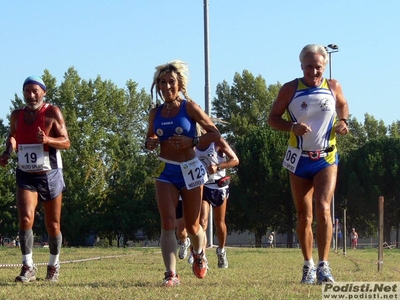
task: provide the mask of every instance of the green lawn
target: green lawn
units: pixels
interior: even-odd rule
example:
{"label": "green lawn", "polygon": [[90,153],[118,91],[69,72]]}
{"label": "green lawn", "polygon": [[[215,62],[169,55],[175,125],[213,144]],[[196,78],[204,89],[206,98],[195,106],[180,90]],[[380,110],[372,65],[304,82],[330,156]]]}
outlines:
{"label": "green lawn", "polygon": [[[239,248],[228,248],[229,269],[218,269],[215,249],[208,249],[209,271],[205,279],[198,279],[192,274],[191,267],[186,260],[178,260],[177,271],[181,278],[182,285],[174,288],[161,287],[164,271],[160,248],[63,248],[61,255],[62,262],[59,282],[51,284],[44,281],[48,256],[48,249],[34,248],[34,259],[38,269],[38,281],[26,284],[14,283],[14,278],[19,274],[20,266],[5,267],[6,264],[20,264],[20,252],[18,248],[0,248],[0,299],[197,299],[321,299],[321,286],[309,286],[300,284],[302,264],[302,257],[299,249]],[[346,256],[331,252],[330,257],[332,273],[337,281],[400,281],[400,251],[396,249],[385,250],[383,269],[380,273],[377,269],[378,249],[360,249],[358,250],[348,250]]]}

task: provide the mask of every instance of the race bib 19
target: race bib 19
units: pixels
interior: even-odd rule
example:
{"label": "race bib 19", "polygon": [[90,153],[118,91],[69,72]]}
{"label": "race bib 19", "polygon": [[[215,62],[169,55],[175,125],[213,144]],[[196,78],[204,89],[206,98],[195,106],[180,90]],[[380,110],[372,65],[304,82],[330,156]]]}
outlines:
{"label": "race bib 19", "polygon": [[197,187],[203,185],[206,181],[207,183],[208,177],[207,172],[204,166],[199,159],[198,160],[197,158],[190,161],[186,162],[180,164],[181,169],[187,189],[189,190]]}
{"label": "race bib 19", "polygon": [[289,146],[288,147],[282,165],[284,166],[283,167],[294,173],[295,172],[303,150]]}
{"label": "race bib 19", "polygon": [[44,149],[43,144],[18,144],[18,164],[20,169],[24,171],[29,172],[42,171],[44,163]]}

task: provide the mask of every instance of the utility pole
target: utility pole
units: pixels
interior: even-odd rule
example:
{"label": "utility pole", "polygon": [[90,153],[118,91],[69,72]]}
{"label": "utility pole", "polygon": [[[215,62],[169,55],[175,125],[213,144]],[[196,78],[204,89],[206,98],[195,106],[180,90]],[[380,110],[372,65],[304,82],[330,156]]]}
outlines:
{"label": "utility pole", "polygon": [[[205,67],[205,112],[211,117],[210,106],[211,108],[210,89],[210,79],[209,56],[209,30],[208,23],[209,25],[208,4],[208,0],[204,0],[204,45]],[[213,246],[213,210],[210,204],[209,218],[207,232],[207,241],[209,245]]]}

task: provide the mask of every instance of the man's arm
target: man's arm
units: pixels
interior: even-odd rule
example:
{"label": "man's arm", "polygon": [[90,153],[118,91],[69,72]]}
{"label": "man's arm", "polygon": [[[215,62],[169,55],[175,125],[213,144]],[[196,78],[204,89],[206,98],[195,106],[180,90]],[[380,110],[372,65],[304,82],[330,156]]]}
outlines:
{"label": "man's arm", "polygon": [[46,112],[46,128],[44,132],[42,129],[38,128],[37,137],[38,142],[43,143],[41,144],[46,144],[56,149],[64,150],[69,149],[70,145],[70,141],[67,130],[64,118],[62,114],[60,109],[56,106],[51,105]]}
{"label": "man's arm", "polygon": [[12,154],[12,153],[16,148],[16,132],[18,116],[19,110],[14,110],[11,115],[10,120],[10,131],[6,139],[5,149],[3,153],[1,154],[0,159],[0,165],[4,167],[5,166],[7,165],[9,159]]}

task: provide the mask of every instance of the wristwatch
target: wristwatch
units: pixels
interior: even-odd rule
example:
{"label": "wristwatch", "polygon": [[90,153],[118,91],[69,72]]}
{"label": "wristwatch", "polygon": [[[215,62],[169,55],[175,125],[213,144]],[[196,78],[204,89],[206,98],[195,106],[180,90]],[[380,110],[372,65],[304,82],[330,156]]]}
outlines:
{"label": "wristwatch", "polygon": [[221,169],[219,165],[217,165],[217,171],[220,171]]}

